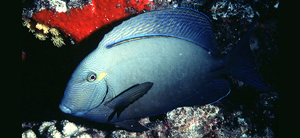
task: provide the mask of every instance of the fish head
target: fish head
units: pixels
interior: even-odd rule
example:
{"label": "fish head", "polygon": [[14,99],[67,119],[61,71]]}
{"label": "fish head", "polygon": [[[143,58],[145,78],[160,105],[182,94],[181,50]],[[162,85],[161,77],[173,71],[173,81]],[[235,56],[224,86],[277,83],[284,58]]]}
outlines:
{"label": "fish head", "polygon": [[60,105],[59,106],[60,110],[64,112],[65,113],[71,114],[75,116],[81,116],[86,113],[100,105],[104,100],[106,96],[107,92],[107,84],[105,78],[107,74],[98,70],[96,65],[93,65],[97,63],[98,62],[94,62],[93,58],[86,58],[81,62],[73,73],[66,87],[63,98]]}

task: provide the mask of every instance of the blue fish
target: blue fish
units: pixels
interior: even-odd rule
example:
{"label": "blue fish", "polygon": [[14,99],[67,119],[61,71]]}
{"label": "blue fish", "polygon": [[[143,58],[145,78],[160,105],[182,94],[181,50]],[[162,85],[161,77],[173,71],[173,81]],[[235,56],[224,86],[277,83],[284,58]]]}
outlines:
{"label": "blue fish", "polygon": [[137,119],[161,114],[181,106],[187,106],[211,104],[227,96],[230,92],[230,85],[225,76],[231,75],[249,85],[261,90],[266,90],[268,89],[264,84],[256,67],[252,52],[249,46],[249,35],[254,26],[250,27],[248,32],[231,52],[225,56],[219,54],[213,32],[212,21],[205,15],[195,10],[183,8],[175,8],[156,11],[148,12],[135,16],[116,27],[104,37],[96,49],[92,52],[81,62],[73,73],[67,85],[63,98],[59,107],[63,112],[97,122],[104,123],[115,124],[129,130],[138,131],[143,131],[148,129],[138,123]]}

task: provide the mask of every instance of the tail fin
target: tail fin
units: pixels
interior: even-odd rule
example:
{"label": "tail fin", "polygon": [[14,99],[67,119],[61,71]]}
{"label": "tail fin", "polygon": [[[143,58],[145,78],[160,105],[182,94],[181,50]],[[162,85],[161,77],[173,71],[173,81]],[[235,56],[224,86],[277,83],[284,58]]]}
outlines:
{"label": "tail fin", "polygon": [[248,30],[244,37],[239,41],[237,45],[226,57],[227,63],[229,63],[231,68],[230,67],[230,72],[229,74],[238,79],[249,85],[254,87],[260,90],[271,90],[264,83],[256,65],[255,58],[254,60],[253,52],[251,51],[249,42],[250,34],[255,27],[257,21],[256,20]]}

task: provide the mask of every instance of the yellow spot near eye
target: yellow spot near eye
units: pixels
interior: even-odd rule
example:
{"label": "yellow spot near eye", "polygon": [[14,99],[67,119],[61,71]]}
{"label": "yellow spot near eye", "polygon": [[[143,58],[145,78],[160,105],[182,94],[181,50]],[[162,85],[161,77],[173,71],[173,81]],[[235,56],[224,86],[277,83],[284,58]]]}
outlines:
{"label": "yellow spot near eye", "polygon": [[103,72],[104,73],[99,74],[97,78],[98,81],[102,80],[107,74]]}

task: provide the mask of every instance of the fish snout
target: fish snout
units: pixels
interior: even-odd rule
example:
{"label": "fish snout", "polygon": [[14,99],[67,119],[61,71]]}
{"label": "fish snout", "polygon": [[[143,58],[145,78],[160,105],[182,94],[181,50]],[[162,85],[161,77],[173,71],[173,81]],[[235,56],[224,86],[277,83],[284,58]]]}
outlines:
{"label": "fish snout", "polygon": [[75,116],[81,116],[88,112],[88,111],[73,112],[72,111],[71,109],[61,104],[60,103],[59,107],[61,111],[65,113],[74,115]]}
{"label": "fish snout", "polygon": [[65,106],[61,104],[60,103],[59,107],[61,111],[65,113],[70,114],[72,113],[70,109]]}

